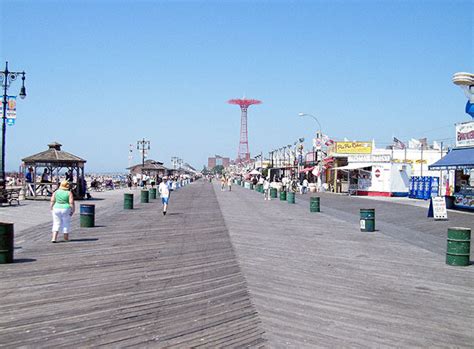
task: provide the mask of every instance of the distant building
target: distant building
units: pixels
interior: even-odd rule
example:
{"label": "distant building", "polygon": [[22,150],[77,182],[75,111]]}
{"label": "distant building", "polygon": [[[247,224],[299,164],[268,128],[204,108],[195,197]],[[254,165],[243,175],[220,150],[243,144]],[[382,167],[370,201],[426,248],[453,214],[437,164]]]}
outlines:
{"label": "distant building", "polygon": [[140,174],[144,173],[150,176],[155,176],[157,175],[161,177],[167,174],[168,174],[169,170],[165,167],[164,167],[162,162],[157,161],[153,160],[149,159],[151,160],[146,160],[143,165],[140,163],[127,168],[130,172],[133,175]]}
{"label": "distant building", "polygon": [[216,157],[209,157],[208,160],[208,169],[212,169],[215,167],[220,165],[221,166],[225,167],[229,166],[230,162],[230,159],[217,155],[214,156]]}

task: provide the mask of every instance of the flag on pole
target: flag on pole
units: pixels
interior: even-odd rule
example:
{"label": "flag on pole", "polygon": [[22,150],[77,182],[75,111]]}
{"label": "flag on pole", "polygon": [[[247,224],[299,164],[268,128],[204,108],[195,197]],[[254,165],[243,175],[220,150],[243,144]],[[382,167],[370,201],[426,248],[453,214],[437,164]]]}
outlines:
{"label": "flag on pole", "polygon": [[406,148],[405,144],[398,139],[399,138],[393,137],[393,148],[396,149],[404,149]]}

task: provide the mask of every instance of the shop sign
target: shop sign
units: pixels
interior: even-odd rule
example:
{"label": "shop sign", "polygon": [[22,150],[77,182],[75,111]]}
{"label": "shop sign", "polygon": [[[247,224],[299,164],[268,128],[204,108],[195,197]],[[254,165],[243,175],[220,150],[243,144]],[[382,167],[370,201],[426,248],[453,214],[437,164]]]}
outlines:
{"label": "shop sign", "polygon": [[372,143],[370,142],[336,142],[335,152],[339,154],[371,154],[372,152]]}
{"label": "shop sign", "polygon": [[444,197],[437,196],[432,198],[433,209],[433,213],[434,219],[439,220],[445,220],[447,219],[447,215],[446,202]]}
{"label": "shop sign", "polygon": [[380,169],[376,169],[375,172],[375,177],[378,178],[380,177],[381,173]]}
{"label": "shop sign", "polygon": [[378,154],[377,155],[371,154],[359,154],[357,155],[349,155],[348,157],[348,161],[349,163],[360,162],[368,163],[379,162],[389,162],[391,161],[391,157],[390,155]]}
{"label": "shop sign", "polygon": [[470,121],[472,122],[461,123],[456,125],[456,147],[473,147],[474,145],[474,121]]}

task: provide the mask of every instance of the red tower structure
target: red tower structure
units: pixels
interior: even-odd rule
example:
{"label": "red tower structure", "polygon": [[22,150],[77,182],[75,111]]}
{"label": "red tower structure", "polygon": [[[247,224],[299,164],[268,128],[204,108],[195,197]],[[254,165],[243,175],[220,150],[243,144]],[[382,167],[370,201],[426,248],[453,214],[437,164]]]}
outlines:
{"label": "red tower structure", "polygon": [[247,116],[247,111],[249,106],[255,104],[259,104],[263,103],[259,100],[242,98],[244,99],[232,99],[227,102],[230,104],[235,104],[240,106],[241,110],[241,119],[240,138],[236,163],[240,163],[250,161],[250,155],[248,141]]}

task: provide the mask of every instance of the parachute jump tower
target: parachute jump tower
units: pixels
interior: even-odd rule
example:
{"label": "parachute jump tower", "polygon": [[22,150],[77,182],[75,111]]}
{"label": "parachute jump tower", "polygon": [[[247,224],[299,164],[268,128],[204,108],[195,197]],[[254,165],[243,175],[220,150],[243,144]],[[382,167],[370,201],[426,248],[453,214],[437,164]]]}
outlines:
{"label": "parachute jump tower", "polygon": [[250,105],[263,103],[259,100],[242,98],[244,99],[232,99],[227,102],[231,104],[239,105],[241,110],[241,119],[240,138],[238,151],[236,163],[250,162],[250,155],[248,141],[247,118],[247,110]]}

